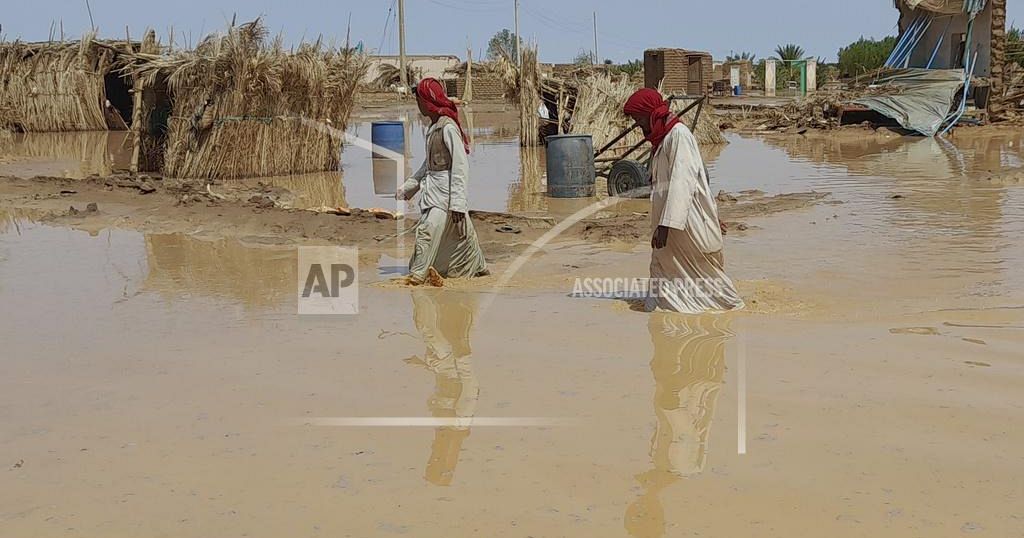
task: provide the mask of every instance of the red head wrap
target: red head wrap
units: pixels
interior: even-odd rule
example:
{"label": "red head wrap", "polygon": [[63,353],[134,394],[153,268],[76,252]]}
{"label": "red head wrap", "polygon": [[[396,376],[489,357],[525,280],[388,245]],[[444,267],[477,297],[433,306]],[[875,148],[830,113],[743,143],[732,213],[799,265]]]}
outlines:
{"label": "red head wrap", "polygon": [[658,91],[648,88],[644,88],[635,92],[625,103],[623,111],[626,115],[645,114],[650,116],[651,133],[645,138],[653,145],[654,152],[658,149],[665,137],[675,125],[681,122],[671,111],[667,103]]}
{"label": "red head wrap", "polygon": [[438,80],[431,78],[425,78],[419,82],[416,88],[416,93],[417,97],[425,106],[428,111],[434,114],[451,118],[458,127],[462,137],[467,155],[470,151],[469,142],[469,138],[461,125],[456,105],[447,97],[446,92],[443,86]]}

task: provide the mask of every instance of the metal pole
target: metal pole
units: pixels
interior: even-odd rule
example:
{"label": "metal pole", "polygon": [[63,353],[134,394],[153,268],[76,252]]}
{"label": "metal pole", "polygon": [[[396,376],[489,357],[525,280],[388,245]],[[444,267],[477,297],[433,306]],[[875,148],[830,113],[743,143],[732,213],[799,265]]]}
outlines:
{"label": "metal pole", "polygon": [[600,58],[598,46],[598,38],[597,27],[596,10],[593,13],[594,39],[594,48],[593,63],[596,64],[600,62]]}
{"label": "metal pole", "polygon": [[405,39],[405,27],[404,0],[398,0],[399,37],[399,59],[400,79],[403,89],[409,89],[409,82],[407,75]]}
{"label": "metal pole", "polygon": [[521,68],[522,64],[520,50],[519,23],[519,0],[515,0],[514,3],[514,48],[516,65]]}

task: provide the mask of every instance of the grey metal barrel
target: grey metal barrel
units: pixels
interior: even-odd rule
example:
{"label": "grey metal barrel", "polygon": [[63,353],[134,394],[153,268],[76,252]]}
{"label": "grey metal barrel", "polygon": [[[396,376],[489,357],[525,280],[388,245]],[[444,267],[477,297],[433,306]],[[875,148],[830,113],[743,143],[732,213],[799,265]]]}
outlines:
{"label": "grey metal barrel", "polygon": [[595,195],[595,169],[592,137],[588,135],[567,134],[547,136],[546,162],[548,195],[557,198],[572,198],[591,197]]}

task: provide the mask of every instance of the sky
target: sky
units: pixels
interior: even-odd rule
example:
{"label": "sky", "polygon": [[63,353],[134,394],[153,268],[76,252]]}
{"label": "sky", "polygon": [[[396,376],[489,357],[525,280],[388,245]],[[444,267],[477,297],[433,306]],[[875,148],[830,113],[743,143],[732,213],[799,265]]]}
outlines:
{"label": "sky", "polygon": [[[597,18],[598,54],[618,62],[641,58],[646,48],[673,47],[710,51],[717,60],[732,52],[750,51],[760,57],[771,56],[776,45],[796,42],[810,55],[834,62],[839,48],[863,36],[878,37],[896,34],[896,11],[891,0],[724,0],[699,2],[692,0],[520,0],[520,35],[538,46],[542,62],[569,62],[580,52],[594,49],[594,12]],[[398,43],[395,0],[158,0],[88,0],[93,20],[103,37],[124,37],[126,25],[133,37],[153,27],[166,43],[172,27],[176,44],[197,42],[202,35],[225,29],[234,14],[239,22],[262,16],[273,33],[281,32],[289,44],[324,36],[328,42],[344,43],[351,16],[351,43],[362,41],[367,50],[397,55]],[[477,58],[491,36],[503,28],[514,28],[514,0],[406,0],[406,34],[408,54],[452,54],[464,59],[469,45]],[[31,41],[46,40],[62,21],[65,35],[78,37],[91,26],[87,0],[2,0],[5,5],[0,12],[0,30],[7,41],[18,37]],[[1008,9],[1008,23],[1024,19],[1024,7],[1012,0]]]}

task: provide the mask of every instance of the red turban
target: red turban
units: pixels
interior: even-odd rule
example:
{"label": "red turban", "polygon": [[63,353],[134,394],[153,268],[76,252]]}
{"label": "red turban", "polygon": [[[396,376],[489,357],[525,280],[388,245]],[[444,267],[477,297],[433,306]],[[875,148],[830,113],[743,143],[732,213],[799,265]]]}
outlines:
{"label": "red turban", "polygon": [[637,91],[628,99],[623,108],[624,113],[628,115],[648,114],[650,117],[651,133],[645,138],[652,144],[654,152],[658,149],[665,137],[676,124],[680,123],[679,119],[672,113],[667,103],[658,91],[649,88],[645,88]]}
{"label": "red turban", "polygon": [[425,78],[419,82],[416,88],[416,94],[429,112],[451,118],[458,127],[462,137],[467,155],[470,151],[469,142],[469,138],[461,125],[456,105],[447,97],[445,89],[439,81],[433,78]]}

